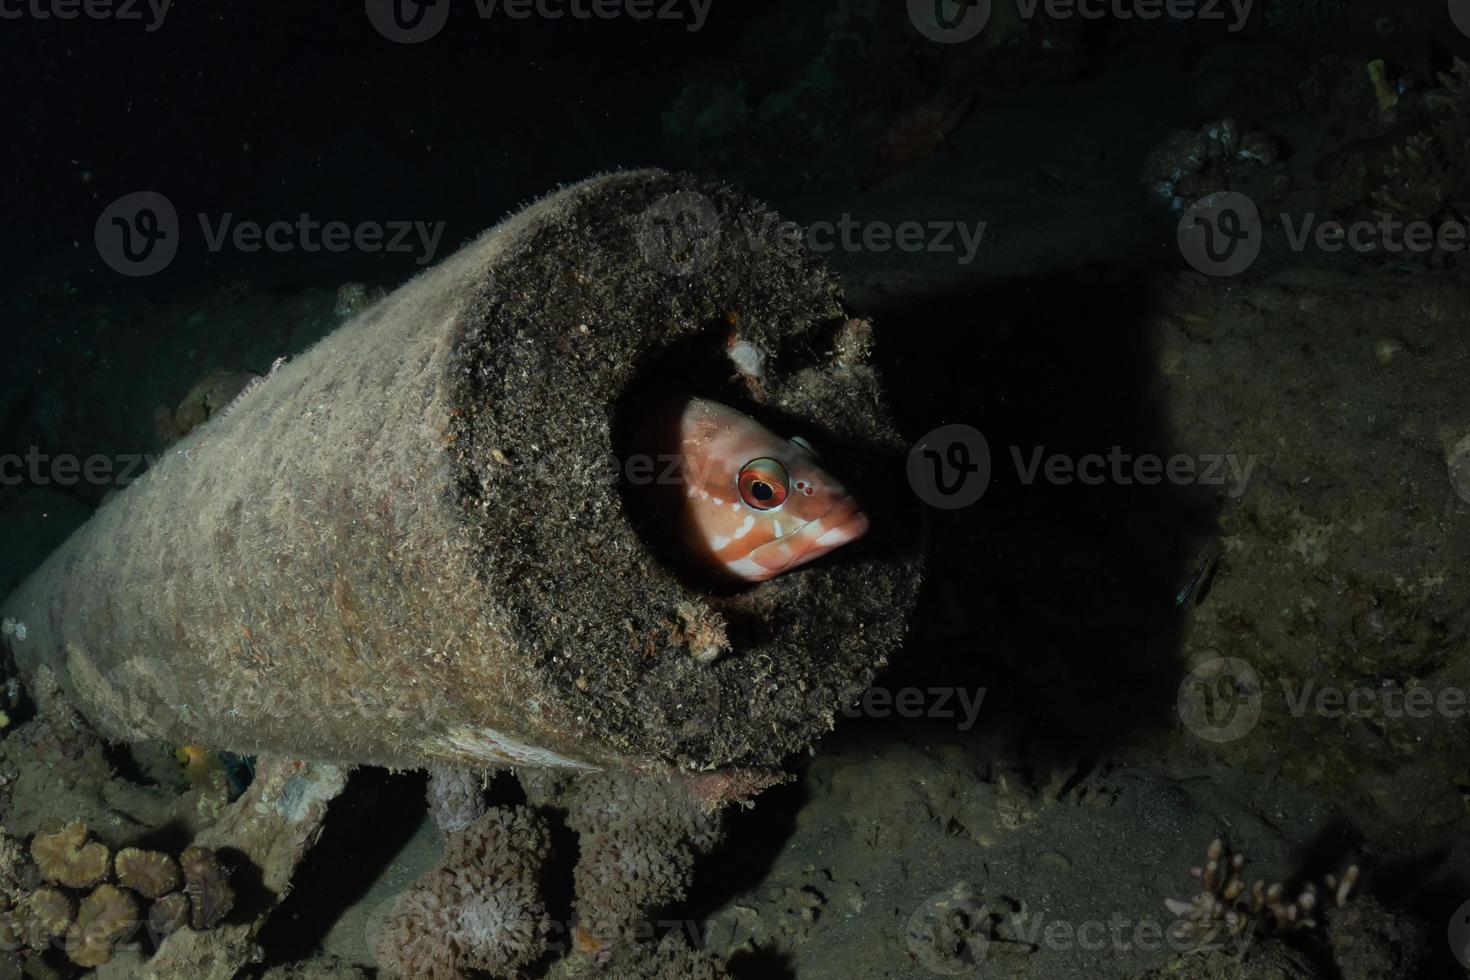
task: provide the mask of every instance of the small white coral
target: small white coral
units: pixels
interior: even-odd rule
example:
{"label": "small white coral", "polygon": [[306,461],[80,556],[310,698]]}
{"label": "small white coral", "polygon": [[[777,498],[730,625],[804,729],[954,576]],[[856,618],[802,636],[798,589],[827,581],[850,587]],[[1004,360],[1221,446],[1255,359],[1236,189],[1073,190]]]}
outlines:
{"label": "small white coral", "polygon": [[525,808],[492,809],[472,825],[449,836],[443,861],[400,896],[374,944],[378,963],[387,976],[433,980],[454,980],[475,970],[504,975],[543,956],[552,925],[539,893],[539,872],[550,842],[542,821]]}

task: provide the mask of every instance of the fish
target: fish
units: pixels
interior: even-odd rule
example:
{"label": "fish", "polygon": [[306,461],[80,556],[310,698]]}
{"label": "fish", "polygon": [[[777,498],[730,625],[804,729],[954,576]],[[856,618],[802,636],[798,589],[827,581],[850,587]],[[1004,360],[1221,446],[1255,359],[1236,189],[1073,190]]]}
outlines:
{"label": "fish", "polygon": [[871,524],[855,496],[823,467],[809,443],[799,437],[785,439],[738,410],[710,400],[692,397],[684,406],[676,428],[679,445],[670,473],[683,492],[682,544],[699,563],[723,575],[746,582],[761,582],[799,567],[863,537]]}
{"label": "fish", "polygon": [[866,190],[933,155],[963,123],[976,100],[972,93],[948,91],[941,93],[896,117],[885,130],[880,140],[873,163],[860,182],[860,189]]}

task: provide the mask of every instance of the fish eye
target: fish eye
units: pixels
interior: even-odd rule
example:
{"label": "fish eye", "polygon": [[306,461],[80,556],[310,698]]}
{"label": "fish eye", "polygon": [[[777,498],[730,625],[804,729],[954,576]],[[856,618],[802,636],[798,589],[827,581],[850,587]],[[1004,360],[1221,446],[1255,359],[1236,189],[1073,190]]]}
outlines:
{"label": "fish eye", "polygon": [[747,463],[741,468],[738,478],[738,487],[741,498],[748,506],[761,511],[774,509],[784,503],[789,491],[789,476],[784,465],[777,460],[770,458],[758,458]]}

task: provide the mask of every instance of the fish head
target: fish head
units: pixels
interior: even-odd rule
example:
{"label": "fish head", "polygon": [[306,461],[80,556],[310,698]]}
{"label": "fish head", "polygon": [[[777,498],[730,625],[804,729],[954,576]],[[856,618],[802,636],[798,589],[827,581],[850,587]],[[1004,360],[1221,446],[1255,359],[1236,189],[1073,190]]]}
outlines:
{"label": "fish head", "polygon": [[705,399],[692,399],[685,405],[678,427],[680,447],[676,462],[680,483],[684,490],[684,533],[686,547],[705,564],[726,575],[752,583],[765,580],[809,562],[863,536],[870,523],[853,494],[824,468],[804,441],[783,438],[741,412]]}

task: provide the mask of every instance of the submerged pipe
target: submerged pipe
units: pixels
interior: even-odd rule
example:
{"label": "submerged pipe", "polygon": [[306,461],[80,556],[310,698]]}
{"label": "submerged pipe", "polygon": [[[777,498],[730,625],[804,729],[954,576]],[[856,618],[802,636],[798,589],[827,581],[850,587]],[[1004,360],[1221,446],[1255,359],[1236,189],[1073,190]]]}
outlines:
{"label": "submerged pipe", "polygon": [[839,452],[831,465],[861,492],[899,442],[881,396],[867,324],[846,317],[835,280],[796,238],[749,232],[774,226],[762,206],[722,186],[651,170],[593,178],[530,205],[329,335],[181,441],[149,473],[106,504],[3,604],[17,628],[10,642],[24,677],[47,665],[79,708],[110,737],[411,767],[435,764],[701,769],[774,766],[823,732],[899,643],[920,579],[920,563],[891,530],[900,517],[869,505],[875,533],[824,560],[748,589],[709,588],[659,556],[656,521],[638,523],[637,489],[609,475],[631,407],[656,389],[681,386],[814,425]]}

